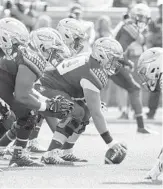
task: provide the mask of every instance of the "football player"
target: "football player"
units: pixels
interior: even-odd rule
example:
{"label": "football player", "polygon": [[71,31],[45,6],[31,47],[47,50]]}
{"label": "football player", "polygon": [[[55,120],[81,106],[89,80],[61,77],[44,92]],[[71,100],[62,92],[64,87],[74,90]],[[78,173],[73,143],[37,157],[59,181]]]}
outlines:
{"label": "football player", "polygon": [[[85,44],[84,41],[87,40],[87,36],[85,31],[83,29],[79,21],[74,19],[69,18],[65,18],[65,19],[60,20],[57,26],[58,34],[59,36],[60,34],[63,39],[63,40],[68,47],[70,51],[70,53],[67,49],[67,54],[69,54],[69,56],[75,56],[80,53],[81,54],[82,53],[89,56],[90,53],[83,53],[83,49]],[[64,150],[63,153],[64,154],[62,158],[67,161],[84,162],[88,161],[87,160],[79,158],[73,154],[73,147],[79,136],[79,134],[75,133],[73,135],[68,138],[63,147]],[[46,120],[52,131],[53,132],[55,131],[57,123],[57,120],[53,118],[47,118],[46,116]],[[28,147],[31,149],[36,149],[37,146],[32,145]],[[58,61],[53,64],[55,66],[61,62],[59,61],[58,63]],[[34,136],[37,136],[38,132],[32,132],[36,135]],[[48,77],[48,72],[46,72],[46,77]],[[51,75],[49,75],[49,78],[51,78]],[[50,89],[48,92],[50,93]],[[44,94],[45,96],[48,94]],[[52,30],[55,31],[56,33],[56,30]]]}
{"label": "football player", "polygon": [[[142,33],[142,32],[147,25],[150,18],[150,10],[148,6],[144,4],[136,4],[130,11],[130,19],[127,19],[127,20],[121,27],[116,36],[116,40],[122,45],[124,52],[130,44],[134,41],[138,40],[143,46],[145,42]],[[135,113],[135,117],[137,122],[138,129],[136,130],[140,133],[151,133],[146,129],[144,127],[144,123],[142,113],[142,105],[140,95],[140,88],[139,84],[135,81],[130,71],[124,67],[122,67],[119,72],[118,74],[111,76],[111,79],[118,85],[128,91],[129,96],[131,103],[132,106]],[[126,66],[132,68],[133,66],[131,61],[125,61]]]}
{"label": "football player", "polygon": [[[70,58],[64,60],[60,63],[54,68],[49,68],[44,75],[40,80],[43,86],[41,89],[43,95],[49,95],[49,97],[52,95],[62,94],[68,99],[74,101],[74,108],[72,112],[65,118],[60,121],[57,126],[47,152],[42,156],[42,161],[48,164],[72,164],[72,162],[65,162],[62,158],[62,150],[63,146],[67,139],[75,133],[80,134],[85,128],[89,121],[90,116],[92,116],[96,127],[99,133],[109,148],[113,146],[123,154],[123,148],[121,144],[114,141],[110,133],[107,129],[105,119],[101,112],[100,95],[100,91],[106,84],[108,80],[108,75],[112,75],[116,73],[121,66],[120,60],[123,58],[123,50],[120,44],[116,40],[108,38],[101,38],[94,43],[92,52],[91,56],[87,56],[84,54],[75,55],[77,56]],[[37,36],[32,48],[39,49],[41,53],[41,50]],[[44,41],[40,43],[44,43]]]}
{"label": "football player", "polygon": [[[142,85],[148,90],[152,92],[158,91],[162,91],[163,73],[163,68],[162,64],[163,56],[163,48],[156,47],[146,50],[140,57],[138,63],[137,71],[140,79],[142,81]],[[153,168],[148,172],[146,177],[144,178],[148,179],[157,180],[157,179],[161,174],[163,171],[163,149],[161,149],[161,151]]]}
{"label": "football player", "polygon": [[[0,26],[1,30],[0,37],[0,41],[1,55],[4,59],[0,63],[0,96],[4,101],[8,103],[16,115],[18,119],[14,123],[9,131],[1,138],[0,143],[1,146],[5,146],[17,137],[16,141],[13,155],[9,165],[24,166],[43,166],[43,164],[39,162],[33,161],[29,156],[24,153],[27,142],[32,129],[35,124],[37,117],[34,112],[37,111],[50,113],[50,115],[56,117],[67,114],[71,110],[73,106],[71,102],[60,96],[53,98],[49,99],[43,96],[33,88],[33,85],[38,78],[42,75],[46,66],[47,60],[37,52],[34,52],[29,44],[28,46],[29,38],[29,34],[26,28],[22,23],[15,19],[11,18],[5,18],[0,20]],[[48,40],[51,44],[50,54],[65,46],[61,40],[59,44],[58,38],[55,34],[50,31],[48,31],[49,36]],[[43,34],[38,37],[44,40],[47,36]],[[16,106],[12,105],[16,103]],[[21,104],[17,104],[18,102]]]}

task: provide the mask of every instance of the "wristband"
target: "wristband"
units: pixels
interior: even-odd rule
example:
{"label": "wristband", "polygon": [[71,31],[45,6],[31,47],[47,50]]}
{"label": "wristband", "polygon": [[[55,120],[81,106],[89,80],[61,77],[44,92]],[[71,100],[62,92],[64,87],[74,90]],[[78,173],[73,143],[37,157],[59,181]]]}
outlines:
{"label": "wristband", "polygon": [[105,131],[107,132],[101,134],[101,136],[105,142],[107,144],[111,142],[112,142],[113,139],[110,134],[109,131]]}
{"label": "wristband", "polygon": [[41,105],[38,111],[45,111],[47,107],[45,100],[44,102],[40,102],[41,104]]}

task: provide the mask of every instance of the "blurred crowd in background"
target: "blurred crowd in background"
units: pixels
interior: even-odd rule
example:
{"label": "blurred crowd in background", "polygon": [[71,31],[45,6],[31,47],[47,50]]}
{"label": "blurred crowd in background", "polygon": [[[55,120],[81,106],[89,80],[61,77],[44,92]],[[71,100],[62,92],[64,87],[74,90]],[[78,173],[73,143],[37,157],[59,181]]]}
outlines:
{"label": "blurred crowd in background", "polygon": [[[0,0],[0,18],[6,17],[10,16],[16,18],[24,23],[30,31],[42,27],[55,27],[57,22],[62,18],[69,17],[80,20],[86,30],[89,37],[89,47],[84,51],[91,51],[92,44],[97,38],[107,36],[115,36],[118,31],[123,23],[128,19],[128,13],[130,9],[134,4],[139,3],[143,3],[148,4],[151,8],[152,17],[150,22],[148,26],[144,32],[145,41],[147,41],[143,45],[136,41],[131,44],[127,49],[128,58],[134,62],[136,67],[137,62],[138,58],[145,49],[152,47],[162,47],[162,18],[163,0],[94,0],[43,0],[45,1],[37,0]],[[111,81],[108,84],[108,94],[107,99],[104,97],[107,107],[114,106],[118,106],[122,113],[120,118],[128,119],[128,113],[130,109],[130,104],[127,92],[126,92]],[[155,93],[151,93],[145,92],[142,88],[142,101],[144,106],[148,106],[149,110],[146,115],[148,119],[153,119],[158,107],[161,103],[160,92]],[[135,79],[139,82],[139,80],[134,69],[128,71],[131,71]]]}

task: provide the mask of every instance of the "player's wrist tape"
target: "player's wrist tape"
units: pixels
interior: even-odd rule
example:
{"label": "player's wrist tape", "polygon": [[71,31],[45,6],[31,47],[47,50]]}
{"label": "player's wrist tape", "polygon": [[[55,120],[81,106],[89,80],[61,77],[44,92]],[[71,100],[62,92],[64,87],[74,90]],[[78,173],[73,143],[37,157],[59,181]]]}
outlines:
{"label": "player's wrist tape", "polygon": [[101,134],[100,134],[103,139],[105,142],[107,144],[113,141],[113,139],[110,134],[109,131],[107,131],[105,132]]}
{"label": "player's wrist tape", "polygon": [[42,104],[41,105],[38,111],[45,111],[47,107],[47,105],[45,101],[40,103]]}

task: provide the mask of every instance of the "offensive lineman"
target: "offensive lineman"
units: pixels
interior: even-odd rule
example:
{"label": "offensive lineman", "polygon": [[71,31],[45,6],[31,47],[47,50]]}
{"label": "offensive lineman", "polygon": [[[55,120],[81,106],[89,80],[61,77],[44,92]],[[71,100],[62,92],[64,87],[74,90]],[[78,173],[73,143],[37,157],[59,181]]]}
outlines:
{"label": "offensive lineman", "polygon": [[[163,73],[163,68],[162,64],[163,56],[163,48],[158,47],[154,47],[147,50],[141,55],[139,59],[138,64],[137,70],[138,74],[143,86],[147,89],[152,92],[158,91],[162,91]],[[156,180],[160,176],[163,171],[163,149],[161,149],[161,151],[155,164],[152,169],[148,172],[145,178],[147,179]]]}
{"label": "offensive lineman", "polygon": [[[43,95],[49,95],[49,98],[53,94],[61,94],[68,99],[74,101],[74,108],[72,112],[65,118],[60,121],[57,126],[47,152],[43,156],[41,160],[47,164],[65,164],[61,158],[62,154],[62,150],[63,144],[67,141],[68,137],[72,136],[74,132],[78,134],[82,131],[89,122],[90,115],[92,117],[96,127],[101,136],[110,149],[111,146],[118,152],[116,156],[120,156],[124,154],[124,148],[121,143],[115,142],[107,129],[105,119],[101,112],[100,95],[100,91],[106,84],[108,79],[108,75],[112,75],[116,73],[122,65],[118,62],[123,58],[123,50],[120,44],[116,40],[108,38],[101,38],[94,43],[92,52],[91,56],[88,56],[80,54],[68,59],[64,60],[55,67],[57,68],[49,68],[44,75],[40,80],[43,86],[41,89]],[[39,40],[35,34],[35,39],[33,44],[33,48],[37,49],[41,52]],[[87,106],[85,103],[86,100]]]}
{"label": "offensive lineman", "polygon": [[[0,36],[0,42],[1,54],[5,59],[0,61],[0,97],[11,106],[11,110],[14,106],[15,100],[21,104],[18,104],[19,110],[15,109],[14,108],[14,112],[18,118],[14,123],[11,128],[0,141],[0,146],[5,146],[10,142],[17,136],[14,152],[11,160],[9,165],[24,166],[43,166],[43,164],[32,160],[24,152],[27,142],[31,130],[35,124],[37,117],[34,113],[34,111],[46,112],[51,114],[52,116],[56,117],[60,114],[66,114],[72,109],[73,105],[72,103],[60,96],[55,98],[51,99],[44,97],[33,89],[33,85],[38,78],[43,74],[47,61],[41,56],[36,52],[35,52],[28,46],[29,34],[26,28],[22,23],[15,19],[11,18],[5,18],[0,20],[1,33]],[[57,41],[58,37],[54,33],[50,33],[50,37],[48,40],[53,44],[56,51],[64,48],[62,41]],[[44,35],[41,35],[40,38],[44,38]],[[55,47],[59,48],[56,50]]]}

